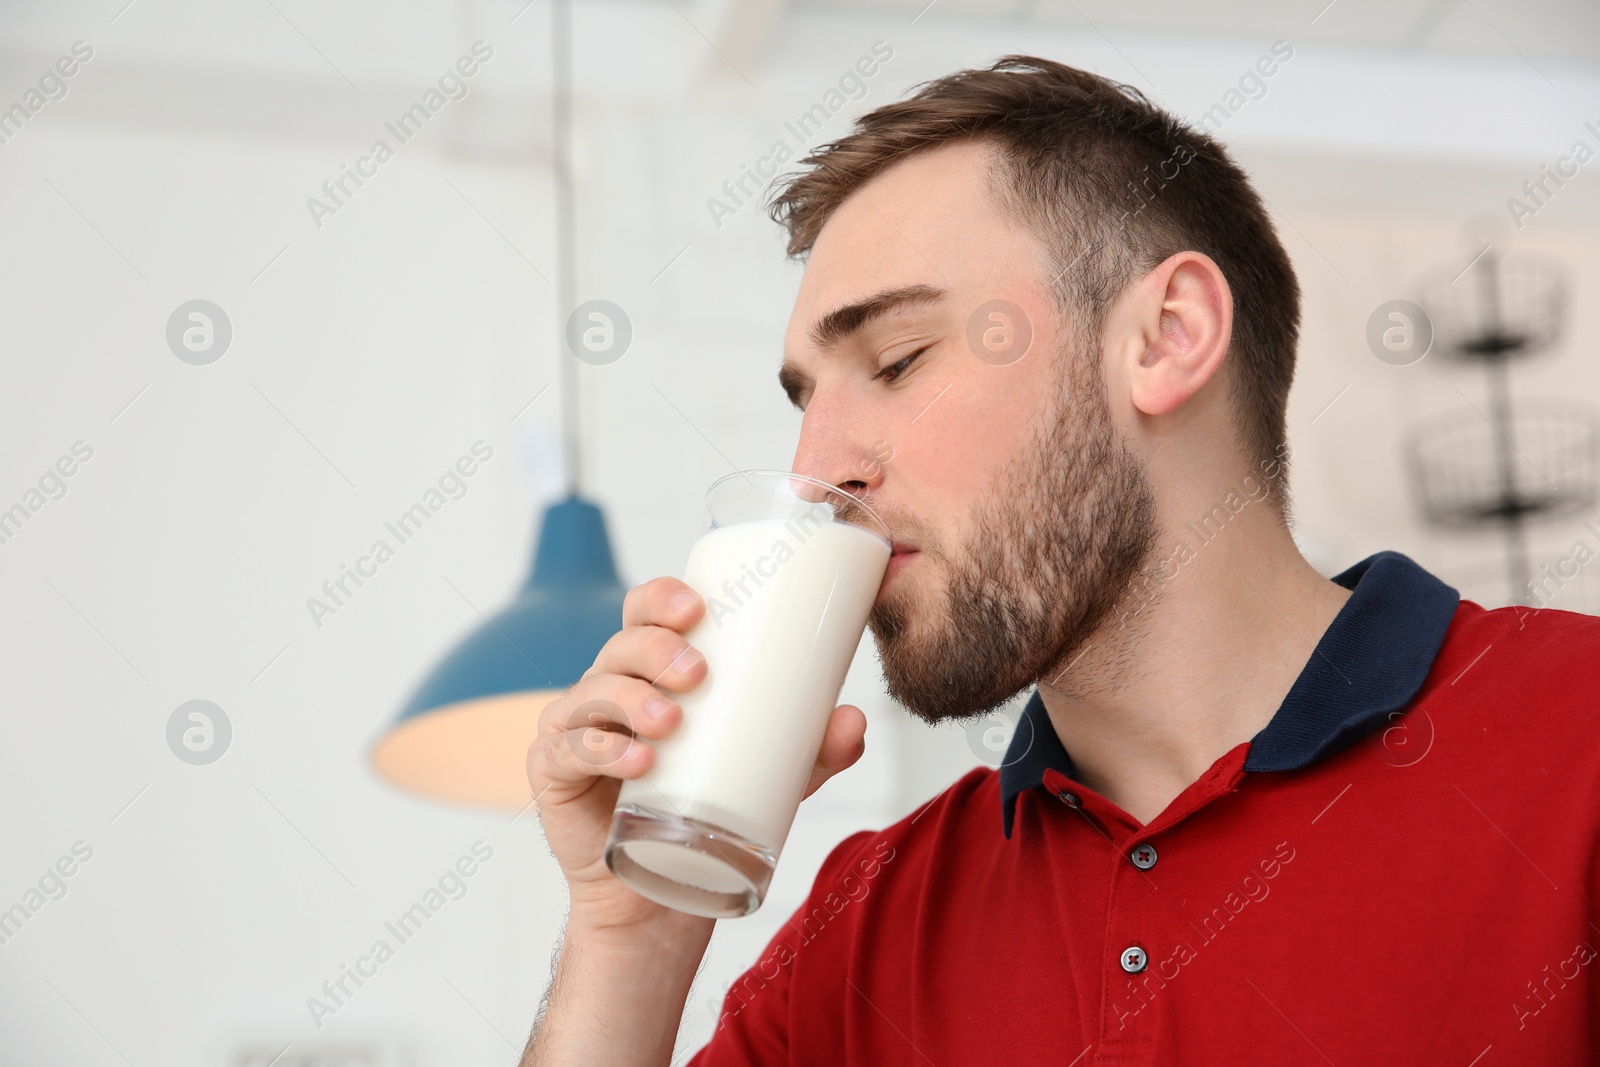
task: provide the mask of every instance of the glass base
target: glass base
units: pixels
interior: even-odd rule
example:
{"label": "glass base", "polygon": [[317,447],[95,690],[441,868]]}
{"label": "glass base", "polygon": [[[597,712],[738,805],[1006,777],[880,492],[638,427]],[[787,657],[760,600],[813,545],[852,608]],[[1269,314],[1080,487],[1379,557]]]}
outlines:
{"label": "glass base", "polygon": [[631,803],[616,808],[605,852],[605,863],[617,878],[648,899],[675,910],[712,919],[747,916],[760,906],[770,883],[776,860],[773,853],[735,834],[701,821]]}

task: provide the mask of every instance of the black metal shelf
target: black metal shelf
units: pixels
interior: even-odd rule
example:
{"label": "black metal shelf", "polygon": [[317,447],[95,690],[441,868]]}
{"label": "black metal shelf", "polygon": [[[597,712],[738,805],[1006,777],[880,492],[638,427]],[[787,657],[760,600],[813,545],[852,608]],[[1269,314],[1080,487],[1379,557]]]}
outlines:
{"label": "black metal shelf", "polygon": [[1534,603],[1526,526],[1534,522],[1579,513],[1594,506],[1597,499],[1597,444],[1600,440],[1600,420],[1591,406],[1556,398],[1511,401],[1509,363],[1551,349],[1563,335],[1570,287],[1566,268],[1552,257],[1487,247],[1465,266],[1437,274],[1420,299],[1433,331],[1433,350],[1449,361],[1482,365],[1488,378],[1487,411],[1469,403],[1424,422],[1408,436],[1405,450],[1408,469],[1424,520],[1436,526],[1461,531],[1499,528],[1506,539],[1506,566],[1514,603]]}

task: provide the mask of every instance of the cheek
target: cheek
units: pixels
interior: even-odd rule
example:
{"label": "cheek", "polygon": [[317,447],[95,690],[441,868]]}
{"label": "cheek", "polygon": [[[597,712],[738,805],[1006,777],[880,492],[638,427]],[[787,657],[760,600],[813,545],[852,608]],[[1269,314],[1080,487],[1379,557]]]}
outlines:
{"label": "cheek", "polygon": [[952,479],[981,480],[992,478],[1032,446],[1032,424],[1047,400],[1046,391],[1051,387],[1035,369],[1045,366],[1041,360],[1030,366],[991,367],[978,364],[975,372],[960,377],[916,422],[918,440],[949,464]]}
{"label": "cheek", "polygon": [[1032,446],[1028,425],[1029,405],[1038,402],[1023,396],[1012,396],[986,387],[982,392],[970,381],[957,381],[909,426],[886,469],[896,468],[901,486],[925,521],[945,529],[963,523],[973,504],[992,494],[1006,467]]}

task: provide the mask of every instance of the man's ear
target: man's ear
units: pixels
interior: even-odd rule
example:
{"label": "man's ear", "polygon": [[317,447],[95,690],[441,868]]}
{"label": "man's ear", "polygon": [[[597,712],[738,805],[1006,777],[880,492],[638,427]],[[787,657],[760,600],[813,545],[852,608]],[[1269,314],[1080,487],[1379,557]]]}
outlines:
{"label": "man's ear", "polygon": [[1203,387],[1219,369],[1231,341],[1232,294],[1219,267],[1208,256],[1191,250],[1174,254],[1133,285],[1122,319],[1127,346],[1122,350],[1132,362],[1125,367],[1133,405],[1145,415],[1164,415],[1176,409]]}

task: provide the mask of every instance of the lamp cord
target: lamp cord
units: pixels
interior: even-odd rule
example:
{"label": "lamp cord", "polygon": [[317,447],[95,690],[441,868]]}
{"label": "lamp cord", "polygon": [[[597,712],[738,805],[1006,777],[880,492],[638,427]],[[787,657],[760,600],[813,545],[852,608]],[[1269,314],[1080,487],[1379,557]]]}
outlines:
{"label": "lamp cord", "polygon": [[556,211],[557,263],[556,319],[558,368],[561,383],[565,478],[567,494],[577,496],[580,486],[577,359],[567,350],[566,320],[574,308],[576,266],[574,229],[575,217],[569,138],[571,125],[571,30],[569,0],[551,0],[553,94],[552,99],[552,153]]}

